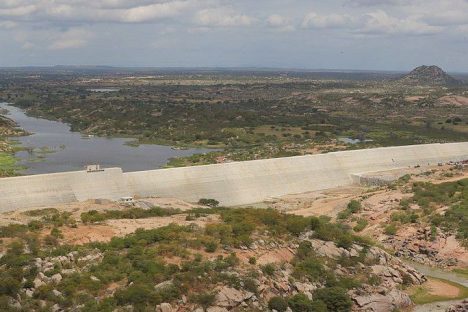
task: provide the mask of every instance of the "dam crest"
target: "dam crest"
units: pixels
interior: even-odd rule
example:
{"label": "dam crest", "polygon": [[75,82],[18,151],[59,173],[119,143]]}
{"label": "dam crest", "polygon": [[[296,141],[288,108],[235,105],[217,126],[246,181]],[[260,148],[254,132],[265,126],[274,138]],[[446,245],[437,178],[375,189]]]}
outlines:
{"label": "dam crest", "polygon": [[260,202],[273,197],[352,185],[356,175],[413,167],[468,160],[468,142],[460,143],[430,144],[380,148],[335,152],[320,154],[209,165],[130,172],[124,172],[119,168],[110,168],[94,172],[79,171],[4,178],[0,178],[0,212],[6,211],[98,199],[118,200],[122,197],[134,196],[145,197],[157,196],[177,198],[194,203],[201,198],[213,198],[227,206],[242,205]]}

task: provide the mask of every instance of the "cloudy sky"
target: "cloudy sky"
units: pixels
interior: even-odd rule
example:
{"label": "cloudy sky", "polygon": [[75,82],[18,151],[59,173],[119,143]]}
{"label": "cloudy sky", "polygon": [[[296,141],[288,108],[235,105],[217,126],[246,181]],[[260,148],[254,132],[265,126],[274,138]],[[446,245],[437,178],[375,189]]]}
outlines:
{"label": "cloudy sky", "polygon": [[194,67],[216,66],[229,67],[245,66],[324,69],[361,69],[406,70],[421,64],[437,64],[450,71],[468,72],[468,0],[215,0],[0,0],[0,66],[49,65],[61,64],[68,65],[159,66]]}

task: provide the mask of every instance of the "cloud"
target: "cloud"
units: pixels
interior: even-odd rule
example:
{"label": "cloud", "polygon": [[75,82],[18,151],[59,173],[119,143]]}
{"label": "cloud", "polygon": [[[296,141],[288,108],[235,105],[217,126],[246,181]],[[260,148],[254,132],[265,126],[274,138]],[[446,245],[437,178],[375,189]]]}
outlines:
{"label": "cloud", "polygon": [[16,27],[17,25],[17,23],[10,21],[0,21],[0,28],[7,29],[12,29]]}
{"label": "cloud", "polygon": [[269,26],[278,30],[283,31],[291,31],[295,30],[295,28],[291,23],[290,19],[277,14],[273,14],[268,17],[266,21]]}
{"label": "cloud", "polygon": [[414,0],[364,0],[347,0],[347,2],[346,3],[352,6],[361,7],[365,7],[374,6],[372,7],[379,6],[391,6],[414,2]]}
{"label": "cloud", "polygon": [[302,22],[302,27],[305,28],[342,28],[351,26],[354,22],[352,17],[348,15],[333,14],[325,15],[320,15],[315,12],[311,12],[305,16]]}
{"label": "cloud", "polygon": [[204,4],[207,0],[168,0],[164,1],[138,0],[134,1],[112,0],[95,1],[87,0],[57,0],[53,1],[41,0],[26,0],[22,1],[8,0],[1,0],[9,2],[0,4],[0,17],[14,18],[19,21],[47,22],[68,22],[72,23],[103,22],[134,23],[151,22],[170,17],[175,17],[193,8],[198,8]]}
{"label": "cloud", "polygon": [[86,46],[92,34],[83,29],[71,29],[58,35],[56,39],[50,44],[49,49],[54,50],[72,49],[76,48],[80,48]]}
{"label": "cloud", "polygon": [[225,8],[216,8],[212,9],[205,9],[198,12],[195,17],[195,22],[200,25],[204,26],[213,27],[228,27],[249,26],[256,22],[254,18],[244,14],[235,12],[234,10]]}
{"label": "cloud", "polygon": [[365,14],[362,18],[362,25],[357,31],[361,33],[376,34],[396,34],[419,35],[428,35],[438,33],[443,29],[436,26],[432,26],[411,17],[403,18],[399,18],[391,16],[382,10],[377,10],[377,11]]}
{"label": "cloud", "polygon": [[321,15],[315,12],[310,13],[305,16],[302,23],[303,28],[322,29],[338,29],[347,31],[358,34],[387,35],[426,35],[435,34],[441,32],[443,28],[436,26],[430,25],[420,20],[416,17],[407,16],[402,18],[390,15],[386,12],[382,10],[378,10],[371,12],[353,16],[346,14],[328,14]]}

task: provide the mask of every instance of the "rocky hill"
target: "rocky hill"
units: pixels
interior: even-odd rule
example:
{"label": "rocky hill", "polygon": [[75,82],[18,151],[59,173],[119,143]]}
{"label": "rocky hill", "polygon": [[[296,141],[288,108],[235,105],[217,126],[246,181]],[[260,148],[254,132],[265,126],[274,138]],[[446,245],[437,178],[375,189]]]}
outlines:
{"label": "rocky hill", "polygon": [[457,85],[462,83],[449,75],[439,67],[434,65],[428,66],[423,65],[418,67],[413,70],[408,74],[399,79],[398,81],[405,84],[416,85],[437,85],[441,86],[450,85]]}

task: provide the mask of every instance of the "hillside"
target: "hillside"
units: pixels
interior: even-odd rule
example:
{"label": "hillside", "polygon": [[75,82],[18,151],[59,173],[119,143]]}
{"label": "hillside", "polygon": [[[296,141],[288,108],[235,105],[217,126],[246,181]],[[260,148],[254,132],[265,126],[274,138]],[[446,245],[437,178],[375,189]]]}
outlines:
{"label": "hillside", "polygon": [[460,81],[456,79],[449,75],[439,67],[434,65],[428,66],[423,65],[416,68],[409,73],[398,80],[399,82],[412,85],[435,85],[440,86],[457,85],[461,83]]}

